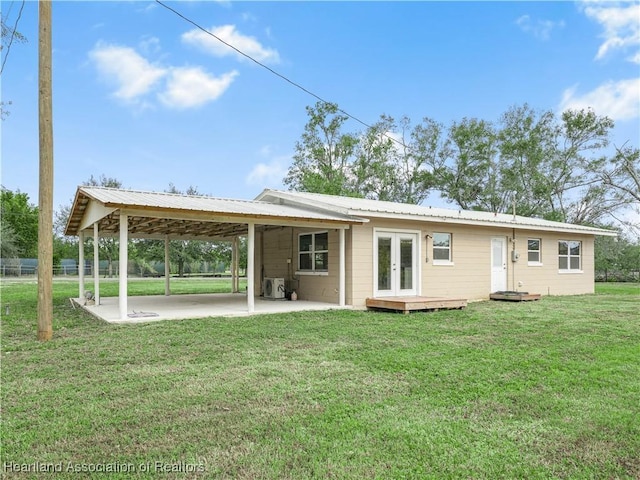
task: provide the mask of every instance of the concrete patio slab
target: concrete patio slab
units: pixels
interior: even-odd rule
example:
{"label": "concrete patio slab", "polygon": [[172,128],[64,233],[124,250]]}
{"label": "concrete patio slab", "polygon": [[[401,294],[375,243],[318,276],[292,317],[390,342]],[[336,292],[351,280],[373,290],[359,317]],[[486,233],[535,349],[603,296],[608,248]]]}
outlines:
{"label": "concrete patio slab", "polygon": [[126,319],[120,319],[118,297],[101,297],[99,305],[84,305],[85,299],[76,298],[71,300],[77,305],[96,317],[110,323],[141,323],[165,320],[190,319],[194,318],[243,316],[316,310],[350,309],[350,306],[342,307],[336,304],[299,300],[295,301],[283,300],[272,300],[260,298],[255,298],[255,310],[251,315],[248,311],[246,294],[192,294],[163,296],[128,296],[128,315]]}

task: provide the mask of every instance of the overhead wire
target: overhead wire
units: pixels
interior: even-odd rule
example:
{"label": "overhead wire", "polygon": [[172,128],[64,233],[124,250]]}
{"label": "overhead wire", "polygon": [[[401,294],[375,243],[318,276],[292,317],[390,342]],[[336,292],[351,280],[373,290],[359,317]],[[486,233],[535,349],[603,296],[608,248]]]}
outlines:
{"label": "overhead wire", "polygon": [[[21,6],[12,30],[11,34],[4,57],[2,64],[0,68],[0,76],[4,69],[11,47],[16,34],[18,24],[20,20],[25,4],[25,0],[22,0]],[[10,8],[9,12],[12,9]]]}
{"label": "overhead wire", "polygon": [[[355,116],[338,107],[337,104],[328,101],[296,82],[283,75],[229,43],[184,15],[180,12],[169,6],[160,0],[155,0],[155,2],[170,11],[206,34],[212,37],[258,65],[262,67],[283,80],[301,90],[325,104],[331,105],[335,105],[338,111],[353,120],[368,128],[374,127]],[[394,142],[406,148],[405,143],[400,141],[385,133],[381,133]]]}

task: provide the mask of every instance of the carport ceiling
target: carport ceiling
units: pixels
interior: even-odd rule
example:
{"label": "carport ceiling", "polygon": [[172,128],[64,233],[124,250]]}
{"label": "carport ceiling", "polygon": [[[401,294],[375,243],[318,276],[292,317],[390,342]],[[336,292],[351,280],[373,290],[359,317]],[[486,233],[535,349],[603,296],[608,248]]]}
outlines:
{"label": "carport ceiling", "polygon": [[[229,238],[239,235],[246,235],[248,230],[246,223],[234,223],[174,218],[160,218],[149,216],[130,216],[129,220],[129,236],[133,238],[163,238],[167,235],[176,238],[205,240],[219,238]],[[119,235],[119,210],[101,219],[98,223],[100,235],[106,237]]]}

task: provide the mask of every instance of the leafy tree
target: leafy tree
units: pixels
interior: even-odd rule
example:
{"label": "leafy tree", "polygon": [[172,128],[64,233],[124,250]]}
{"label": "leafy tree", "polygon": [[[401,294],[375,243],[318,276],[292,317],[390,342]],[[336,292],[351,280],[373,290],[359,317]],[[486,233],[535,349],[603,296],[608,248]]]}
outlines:
{"label": "leafy tree", "polygon": [[441,195],[446,199],[454,202],[463,209],[487,210],[494,212],[503,211],[505,207],[505,192],[501,189],[500,172],[498,161],[498,138],[494,126],[489,122],[482,120],[465,118],[461,121],[453,123],[449,130],[446,152],[449,156],[449,162],[444,164],[438,172],[440,183]]}
{"label": "leafy tree", "polygon": [[19,258],[19,253],[18,240],[17,236],[10,225],[3,222],[0,225],[0,258],[6,259]]}
{"label": "leafy tree", "polygon": [[38,250],[38,208],[29,202],[28,194],[18,191],[14,192],[1,186],[0,209],[0,218],[3,236],[2,243],[5,241],[4,234],[6,233],[10,240],[12,233],[17,256],[36,258]]}
{"label": "leafy tree", "polygon": [[[598,172],[604,186],[613,189],[615,197],[619,199],[621,203],[627,204],[634,208],[640,207],[640,149],[623,146],[622,148],[616,148],[616,154]],[[640,226],[636,225],[630,226],[640,231]]]}
{"label": "leafy tree", "polygon": [[319,102],[313,107],[306,107],[309,118],[301,139],[296,145],[294,161],[283,182],[292,190],[339,195],[363,197],[396,202],[419,203],[425,199],[435,183],[434,166],[439,165],[443,146],[441,125],[432,120],[426,118],[413,129],[409,118],[403,117],[398,122],[392,117],[383,114],[379,121],[362,133],[343,133],[342,129],[348,119],[335,104]]}
{"label": "leafy tree", "polygon": [[517,214],[542,217],[553,220],[582,224],[596,224],[625,203],[602,183],[600,175],[604,161],[598,154],[608,145],[613,122],[608,117],[599,117],[592,110],[565,111],[558,120],[553,112],[537,112],[526,105],[509,109],[496,125],[477,119],[465,119],[458,123],[454,122],[449,130],[448,158],[438,173],[442,196],[463,208],[499,212],[509,212],[515,200]]}
{"label": "leafy tree", "polygon": [[517,214],[528,216],[541,215],[552,202],[553,190],[553,176],[550,170],[558,133],[555,116],[552,112],[543,112],[539,114],[526,105],[512,108],[503,114],[500,121],[500,129],[498,134],[501,175],[500,189],[504,193],[499,211],[507,211],[515,200]]}
{"label": "leafy tree", "polygon": [[[640,273],[640,243],[630,241],[621,231],[618,237],[596,237],[595,242],[595,263],[596,279],[606,281],[619,281],[640,280],[638,276]],[[608,228],[613,228],[610,224]]]}
{"label": "leafy tree", "polygon": [[[54,255],[58,258],[68,258],[71,253],[75,254],[73,258],[77,258],[79,245],[77,239],[69,239],[64,234],[69,217],[73,204],[73,199],[68,204],[60,206],[54,216]],[[119,253],[118,241],[115,238],[99,237],[99,255],[101,259],[106,259],[108,263],[108,269],[107,276],[112,277],[114,273],[113,271],[114,261],[118,259]],[[97,178],[92,175],[89,179],[82,183],[82,186],[95,186],[117,188],[122,188],[122,183],[114,177],[108,177],[102,174]],[[87,248],[87,259],[93,259],[93,248]],[[94,239],[90,237],[87,241],[87,246],[92,247]]]}
{"label": "leafy tree", "polygon": [[443,147],[442,136],[442,126],[433,120],[426,118],[412,130],[410,120],[404,116],[398,123],[390,116],[382,115],[380,121],[368,128],[360,139],[356,152],[356,158],[352,166],[352,175],[355,179],[352,190],[361,196],[381,200],[417,204],[426,199],[435,183],[434,170],[439,167]]}
{"label": "leafy tree", "polygon": [[340,112],[336,104],[321,102],[317,102],[315,107],[307,107],[307,112],[310,117],[300,141],[296,143],[293,165],[289,169],[283,182],[292,190],[350,196],[355,194],[350,177],[350,164],[358,141],[356,135],[340,132],[348,117]]}
{"label": "leafy tree", "polygon": [[621,203],[610,196],[608,189],[603,189],[595,173],[601,169],[603,161],[598,155],[601,150],[609,145],[609,135],[615,123],[607,117],[600,117],[590,110],[568,110],[562,113],[555,154],[552,158],[551,168],[548,173],[553,180],[553,190],[548,211],[552,213],[552,218],[576,224],[598,223],[606,214],[619,208]]}
{"label": "leafy tree", "polygon": [[[185,273],[185,266],[197,260],[202,260],[206,255],[206,242],[190,240],[170,240],[170,261],[177,264],[178,268],[178,276],[183,277]],[[170,183],[167,193],[178,194],[183,194],[173,183]],[[188,195],[202,195],[198,192],[197,187],[189,186],[185,193]],[[159,242],[162,246],[164,249],[164,242]]]}

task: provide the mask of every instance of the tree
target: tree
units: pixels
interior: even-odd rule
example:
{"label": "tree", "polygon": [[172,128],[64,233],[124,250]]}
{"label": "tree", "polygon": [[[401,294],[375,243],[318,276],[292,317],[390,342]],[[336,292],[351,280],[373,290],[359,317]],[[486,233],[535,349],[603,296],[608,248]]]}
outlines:
{"label": "tree", "polygon": [[494,126],[489,122],[482,120],[465,118],[460,122],[453,122],[449,130],[446,151],[449,157],[449,162],[442,165],[438,173],[440,184],[441,195],[446,199],[454,202],[463,209],[485,210],[495,212],[504,211],[507,192],[502,191],[500,178],[501,174],[498,162],[498,137]]}
{"label": "tree", "polygon": [[440,165],[443,146],[442,137],[442,126],[433,120],[426,118],[412,130],[410,119],[404,116],[398,123],[390,116],[382,115],[380,121],[370,127],[360,139],[356,151],[356,158],[352,165],[353,191],[362,196],[379,200],[418,204],[425,200],[435,184],[434,172]]}
{"label": "tree", "polygon": [[17,236],[10,225],[3,222],[0,225],[0,258],[5,259],[14,259],[19,257],[18,237]]}
{"label": "tree", "polygon": [[449,156],[438,173],[442,196],[465,209],[476,209],[501,213],[509,212],[514,202],[518,214],[578,224],[597,224],[624,205],[624,201],[604,185],[599,175],[604,162],[600,153],[608,144],[613,122],[609,118],[597,116],[592,110],[564,111],[559,120],[553,112],[536,112],[526,104],[507,110],[496,126],[484,120],[464,118],[462,122],[454,122],[449,130],[447,152]]}
{"label": "tree", "polygon": [[598,117],[592,109],[584,110],[568,110],[562,113],[556,149],[548,175],[553,181],[553,190],[549,208],[552,219],[578,224],[597,224],[609,213],[620,208],[620,203],[610,195],[608,190],[603,188],[596,174],[602,167],[603,161],[599,152],[610,144],[609,135],[615,123],[607,117]]}
{"label": "tree", "polygon": [[380,200],[420,204],[428,195],[435,183],[434,166],[440,164],[441,150],[443,146],[441,125],[427,118],[413,129],[408,117],[402,117],[398,122],[391,116],[381,115],[380,120],[362,133],[343,133],[342,129],[348,119],[335,104],[319,102],[313,107],[306,107],[309,118],[301,139],[297,144],[293,162],[283,182],[291,189],[308,192],[371,198]]}
{"label": "tree", "polygon": [[355,194],[353,186],[350,180],[350,164],[358,141],[355,135],[340,132],[348,117],[340,112],[336,104],[321,102],[317,102],[315,107],[306,107],[307,113],[310,117],[300,141],[296,143],[293,165],[289,169],[283,182],[292,190],[350,196]]}
{"label": "tree", "polygon": [[[77,239],[70,240],[64,234],[69,217],[73,204],[73,199],[68,204],[60,206],[55,214],[54,223],[54,256],[58,258],[66,258],[72,251],[77,258],[79,245]],[[108,276],[113,277],[113,262],[118,259],[119,253],[119,249],[117,239],[106,237],[99,237],[99,257],[108,261]],[[83,186],[95,186],[117,188],[122,188],[122,183],[115,178],[106,176],[102,174],[97,178],[92,175],[89,179],[82,183]],[[87,259],[93,258],[93,254],[88,252]],[[94,239],[87,240],[90,247],[93,243]]]}
{"label": "tree", "polygon": [[554,189],[553,182],[552,164],[558,131],[554,113],[549,111],[538,113],[525,104],[519,107],[513,107],[501,116],[498,135],[501,173],[500,189],[504,193],[499,211],[504,212],[516,204],[516,213],[527,216],[542,216],[551,203]]}
{"label": "tree", "polygon": [[[185,273],[185,266],[197,260],[201,260],[205,256],[206,248],[206,242],[189,240],[170,240],[170,260],[178,265],[178,276],[183,277]],[[170,183],[167,193],[178,194],[183,194],[173,183]],[[189,186],[185,193],[187,195],[202,195],[198,192],[197,187]],[[163,246],[165,244],[161,242]]]}
{"label": "tree", "polygon": [[623,146],[622,148],[616,148],[616,154],[600,172],[601,178],[604,184],[616,190],[619,195],[630,203],[640,203],[640,149]]}
{"label": "tree", "polygon": [[4,232],[13,232],[14,245],[16,249],[16,256],[35,258],[38,256],[38,208],[29,202],[28,194],[18,191],[14,192],[1,186],[0,209],[1,209],[0,218],[3,235],[2,241],[4,244]]}

